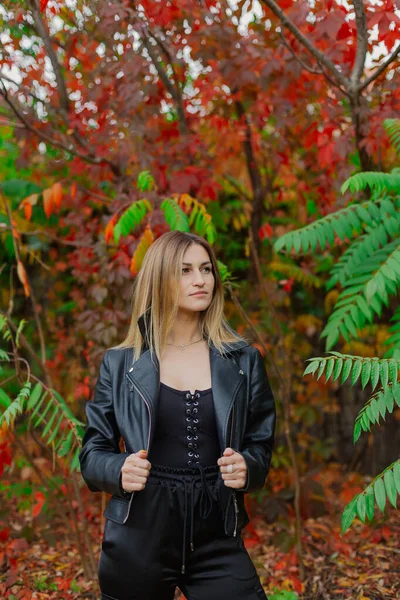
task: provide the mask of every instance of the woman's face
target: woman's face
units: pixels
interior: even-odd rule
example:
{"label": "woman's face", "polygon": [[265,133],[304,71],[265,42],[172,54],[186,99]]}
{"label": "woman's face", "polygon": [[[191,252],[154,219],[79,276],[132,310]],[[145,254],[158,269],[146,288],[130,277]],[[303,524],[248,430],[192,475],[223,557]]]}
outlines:
{"label": "woman's face", "polygon": [[[195,311],[203,311],[211,304],[215,280],[212,270],[212,264],[208,254],[204,247],[198,244],[192,244],[185,252],[181,269],[179,308],[180,310]],[[196,295],[199,291],[204,293]]]}

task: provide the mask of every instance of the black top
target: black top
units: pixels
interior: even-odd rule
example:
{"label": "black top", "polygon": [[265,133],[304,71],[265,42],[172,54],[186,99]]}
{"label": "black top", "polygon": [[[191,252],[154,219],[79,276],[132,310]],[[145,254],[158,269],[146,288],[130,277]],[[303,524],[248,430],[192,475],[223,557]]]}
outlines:
{"label": "black top", "polygon": [[148,459],[151,463],[178,468],[195,467],[197,463],[203,466],[216,465],[220,452],[214,409],[212,389],[196,390],[192,395],[190,390],[178,390],[160,382],[159,406],[154,436]]}

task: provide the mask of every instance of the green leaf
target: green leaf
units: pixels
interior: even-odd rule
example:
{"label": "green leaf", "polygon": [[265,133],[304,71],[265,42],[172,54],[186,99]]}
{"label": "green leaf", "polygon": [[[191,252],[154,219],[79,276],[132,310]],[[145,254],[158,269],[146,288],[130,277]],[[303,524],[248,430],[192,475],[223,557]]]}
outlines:
{"label": "green leaf", "polygon": [[386,385],[387,387],[389,374],[389,369],[387,360],[385,360],[380,363],[380,376],[382,385],[385,389]]}
{"label": "green leaf", "polygon": [[368,487],[365,494],[366,506],[366,513],[369,520],[370,521],[372,521],[374,514],[375,505],[375,501],[373,491],[369,485]]}
{"label": "green leaf", "polygon": [[396,489],[393,472],[389,469],[385,472],[384,477],[384,481],[386,492],[387,497],[392,505],[396,508],[397,508],[396,503],[396,495],[397,497]]}
{"label": "green leaf", "polygon": [[355,360],[354,363],[352,371],[352,385],[354,385],[357,381],[361,372],[363,364],[361,360]]}
{"label": "green leaf", "polygon": [[354,427],[354,444],[357,442],[361,434],[361,424],[359,420],[357,420]]}
{"label": "green leaf", "polygon": [[371,374],[371,380],[372,390],[374,390],[379,380],[380,369],[379,366],[379,362],[378,360],[374,360],[372,361]]}
{"label": "green leaf", "polygon": [[397,492],[400,496],[400,462],[398,461],[394,463],[393,470],[395,485]]}
{"label": "green leaf", "polygon": [[357,513],[363,523],[365,523],[366,509],[366,501],[365,496],[362,492],[358,497],[357,502]]}
{"label": "green leaf", "polygon": [[27,410],[29,411],[33,408],[40,397],[42,393],[43,389],[42,385],[38,382],[33,389],[30,395],[29,402],[28,400]]}
{"label": "green leaf", "polygon": [[357,513],[356,508],[357,498],[356,498],[351,500],[351,501],[345,508],[342,515],[342,534],[350,527]]}
{"label": "green leaf", "polygon": [[318,381],[323,372],[326,365],[326,361],[324,360],[322,360],[319,366],[318,372],[317,375],[317,379]]}
{"label": "green leaf", "polygon": [[306,368],[303,374],[303,377],[308,374],[314,374],[317,369],[319,365],[319,361],[312,361],[314,362],[310,362]]}
{"label": "green leaf", "polygon": [[333,368],[335,364],[335,360],[334,358],[330,358],[329,360],[328,358],[327,365],[325,375],[326,381],[328,381],[333,371]]}
{"label": "green leaf", "polygon": [[364,389],[370,378],[371,368],[371,361],[369,360],[365,360],[364,364],[363,364],[361,376],[362,385],[362,389]]}
{"label": "green leaf", "polygon": [[341,383],[343,384],[347,379],[351,371],[352,365],[353,365],[353,361],[351,358],[347,358],[344,363],[342,374]]}
{"label": "green leaf", "polygon": [[381,512],[384,513],[385,506],[386,502],[386,497],[384,484],[381,478],[380,478],[375,481],[374,485],[374,489],[376,501]]}
{"label": "green leaf", "polygon": [[336,361],[335,368],[334,366],[333,381],[334,381],[338,378],[341,372],[343,364],[343,360],[342,358],[338,358]]}

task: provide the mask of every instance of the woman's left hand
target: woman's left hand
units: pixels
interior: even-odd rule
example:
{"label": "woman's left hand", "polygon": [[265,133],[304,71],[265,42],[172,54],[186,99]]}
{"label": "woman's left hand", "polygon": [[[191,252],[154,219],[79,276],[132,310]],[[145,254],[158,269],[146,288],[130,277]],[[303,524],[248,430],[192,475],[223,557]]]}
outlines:
{"label": "woman's left hand", "polygon": [[[218,459],[217,463],[220,467],[220,471],[226,487],[239,489],[245,487],[247,479],[247,465],[242,455],[228,447],[224,450],[223,456]],[[230,464],[232,465],[232,473],[229,473],[227,469]]]}

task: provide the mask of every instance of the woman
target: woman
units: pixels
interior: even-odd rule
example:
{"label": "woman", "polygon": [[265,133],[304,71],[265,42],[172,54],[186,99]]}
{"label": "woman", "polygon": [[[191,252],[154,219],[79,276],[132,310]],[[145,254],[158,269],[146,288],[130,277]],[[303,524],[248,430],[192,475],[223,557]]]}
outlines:
{"label": "woman", "polygon": [[[94,401],[86,404],[87,425],[79,458],[83,478],[91,491],[105,491],[112,495],[104,513],[106,520],[99,563],[99,581],[103,600],[173,600],[177,585],[188,600],[258,600],[266,598],[255,568],[244,545],[240,531],[250,522],[244,506],[244,493],[262,489],[270,467],[276,417],[274,401],[261,354],[230,328],[223,314],[223,289],[214,252],[206,240],[194,234],[172,231],[160,236],[148,250],[134,284],[132,321],[125,342],[105,352],[96,385]],[[119,448],[121,436],[125,451]]]}

